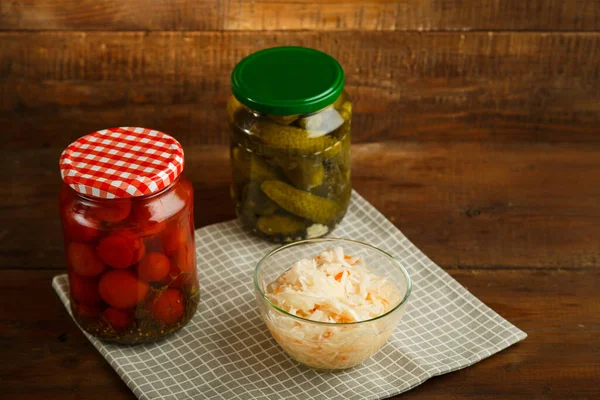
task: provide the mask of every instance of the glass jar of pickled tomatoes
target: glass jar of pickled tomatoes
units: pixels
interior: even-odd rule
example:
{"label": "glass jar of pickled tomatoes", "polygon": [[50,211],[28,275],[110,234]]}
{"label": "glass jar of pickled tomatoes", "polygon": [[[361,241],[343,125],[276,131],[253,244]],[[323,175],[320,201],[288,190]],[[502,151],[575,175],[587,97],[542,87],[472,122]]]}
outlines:
{"label": "glass jar of pickled tomatoes", "polygon": [[130,344],[154,341],[180,329],[193,317],[199,301],[199,286],[196,269],[193,216],[193,192],[191,184],[182,173],[184,162],[182,146],[173,138],[161,132],[143,128],[122,127],[99,131],[78,139],[66,148],[60,159],[60,169],[64,184],[60,193],[60,213],[63,229],[70,287],[70,298],[72,314],[83,330],[103,340],[117,343]]}

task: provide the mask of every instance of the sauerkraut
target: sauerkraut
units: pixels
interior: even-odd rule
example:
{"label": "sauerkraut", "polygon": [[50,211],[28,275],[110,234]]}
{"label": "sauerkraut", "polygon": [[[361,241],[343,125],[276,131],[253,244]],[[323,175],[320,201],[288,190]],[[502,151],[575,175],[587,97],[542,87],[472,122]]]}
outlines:
{"label": "sauerkraut", "polygon": [[312,259],[304,259],[296,262],[285,272],[267,286],[266,295],[272,304],[292,315],[305,319],[297,319],[271,309],[265,319],[268,327],[279,344],[298,361],[314,368],[325,369],[343,369],[359,364],[378,350],[387,340],[399,321],[404,310],[399,309],[383,318],[372,320],[395,308],[402,299],[403,294],[391,279],[372,273],[361,259],[345,254],[340,246],[324,251]]}

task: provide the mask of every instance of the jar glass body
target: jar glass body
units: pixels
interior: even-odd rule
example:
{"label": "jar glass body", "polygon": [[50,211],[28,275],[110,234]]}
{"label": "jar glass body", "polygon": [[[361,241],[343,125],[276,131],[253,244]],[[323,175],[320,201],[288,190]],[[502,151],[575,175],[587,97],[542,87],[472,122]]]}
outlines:
{"label": "jar glass body", "polygon": [[199,285],[196,270],[193,213],[193,192],[191,183],[182,175],[170,185],[156,194],[128,199],[101,199],[81,195],[64,183],[60,193],[60,210],[68,269],[71,309],[74,317],[83,330],[103,340],[123,344],[131,344],[154,341],[178,330],[190,320],[196,311],[199,300]]}
{"label": "jar glass body", "polygon": [[232,177],[231,195],[236,207],[236,212],[243,225],[254,233],[274,242],[288,242],[302,239],[322,236],[333,230],[347,212],[351,194],[350,165],[350,134],[352,107],[350,99],[346,92],[342,93],[335,102],[322,110],[308,115],[274,116],[261,113],[244,106],[232,95],[227,104],[227,114],[230,128]]}

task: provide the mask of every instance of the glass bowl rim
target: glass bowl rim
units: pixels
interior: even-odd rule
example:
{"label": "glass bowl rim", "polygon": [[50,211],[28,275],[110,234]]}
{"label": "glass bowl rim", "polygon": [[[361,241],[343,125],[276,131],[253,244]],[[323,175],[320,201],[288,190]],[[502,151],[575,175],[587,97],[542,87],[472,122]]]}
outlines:
{"label": "glass bowl rim", "polygon": [[[306,239],[289,243],[275,248],[266,253],[259,261],[256,265],[253,275],[254,288],[260,296],[262,300],[266,302],[269,307],[284,315],[303,322],[321,325],[332,326],[347,326],[364,324],[378,320],[390,315],[407,303],[412,291],[412,282],[409,274],[400,261],[390,254],[383,250],[377,247],[364,242],[351,239],[341,238],[315,238],[311,239]],[[290,247],[307,243],[328,242],[347,242],[360,245],[365,246],[382,254],[388,258],[402,273],[406,280],[406,292],[400,302],[390,310],[383,314],[367,320],[351,322],[325,322],[312,320],[294,315],[282,309],[270,301],[263,291],[260,287],[258,281],[258,273],[263,263],[271,256]]]}

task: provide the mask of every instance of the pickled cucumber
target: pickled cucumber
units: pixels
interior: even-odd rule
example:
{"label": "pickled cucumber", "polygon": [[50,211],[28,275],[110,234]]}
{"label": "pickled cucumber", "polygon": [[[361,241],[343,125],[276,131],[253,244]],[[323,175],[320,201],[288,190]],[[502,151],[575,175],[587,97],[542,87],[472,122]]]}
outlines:
{"label": "pickled cucumber", "polygon": [[297,120],[299,116],[297,115],[281,116],[271,115],[267,114],[267,117],[281,125],[289,125],[291,124]]}
{"label": "pickled cucumber", "polygon": [[317,196],[302,190],[297,189],[281,181],[272,180],[263,182],[261,186],[264,193],[281,207],[293,214],[316,222],[325,224],[335,219],[340,208],[338,204],[328,199]]}
{"label": "pickled cucumber", "polygon": [[347,121],[350,121],[352,113],[352,105],[349,101],[345,101],[342,105],[339,111],[340,115]]}
{"label": "pickled cucumber", "polygon": [[338,199],[339,196],[343,191],[348,182],[345,178],[343,173],[337,163],[331,161],[324,170],[324,178],[321,184],[310,191],[312,193],[318,196],[330,199]]}
{"label": "pickled cucumber", "polygon": [[256,181],[250,181],[244,188],[243,195],[242,206],[246,211],[261,215],[273,215],[279,208],[277,204],[262,192],[261,183]]}
{"label": "pickled cucumber", "polygon": [[260,181],[278,179],[279,176],[275,169],[259,156],[250,152],[244,150],[237,146],[231,150],[232,162],[234,167],[243,178],[250,180],[256,180]]}
{"label": "pickled cucumber", "polygon": [[282,215],[272,215],[268,216],[262,216],[258,219],[257,226],[258,230],[269,236],[278,235],[292,235],[297,234],[306,229],[309,224],[303,219],[294,216]]}
{"label": "pickled cucumber", "polygon": [[335,157],[331,159],[338,164],[341,170],[350,170],[350,158],[351,148],[349,127],[349,123],[343,126],[341,130],[341,134],[345,134],[344,135],[340,143],[342,151],[338,153]]}
{"label": "pickled cucumber", "polygon": [[338,140],[330,135],[325,135],[309,138],[306,130],[293,126],[283,126],[270,121],[262,120],[256,122],[249,131],[264,144],[284,154],[308,156],[319,154],[323,154],[330,157],[338,154],[341,148]]}
{"label": "pickled cucumber", "polygon": [[306,190],[314,188],[322,184],[325,172],[322,163],[318,160],[301,158],[287,159],[279,159],[277,162],[281,167],[289,181],[298,188]]}

